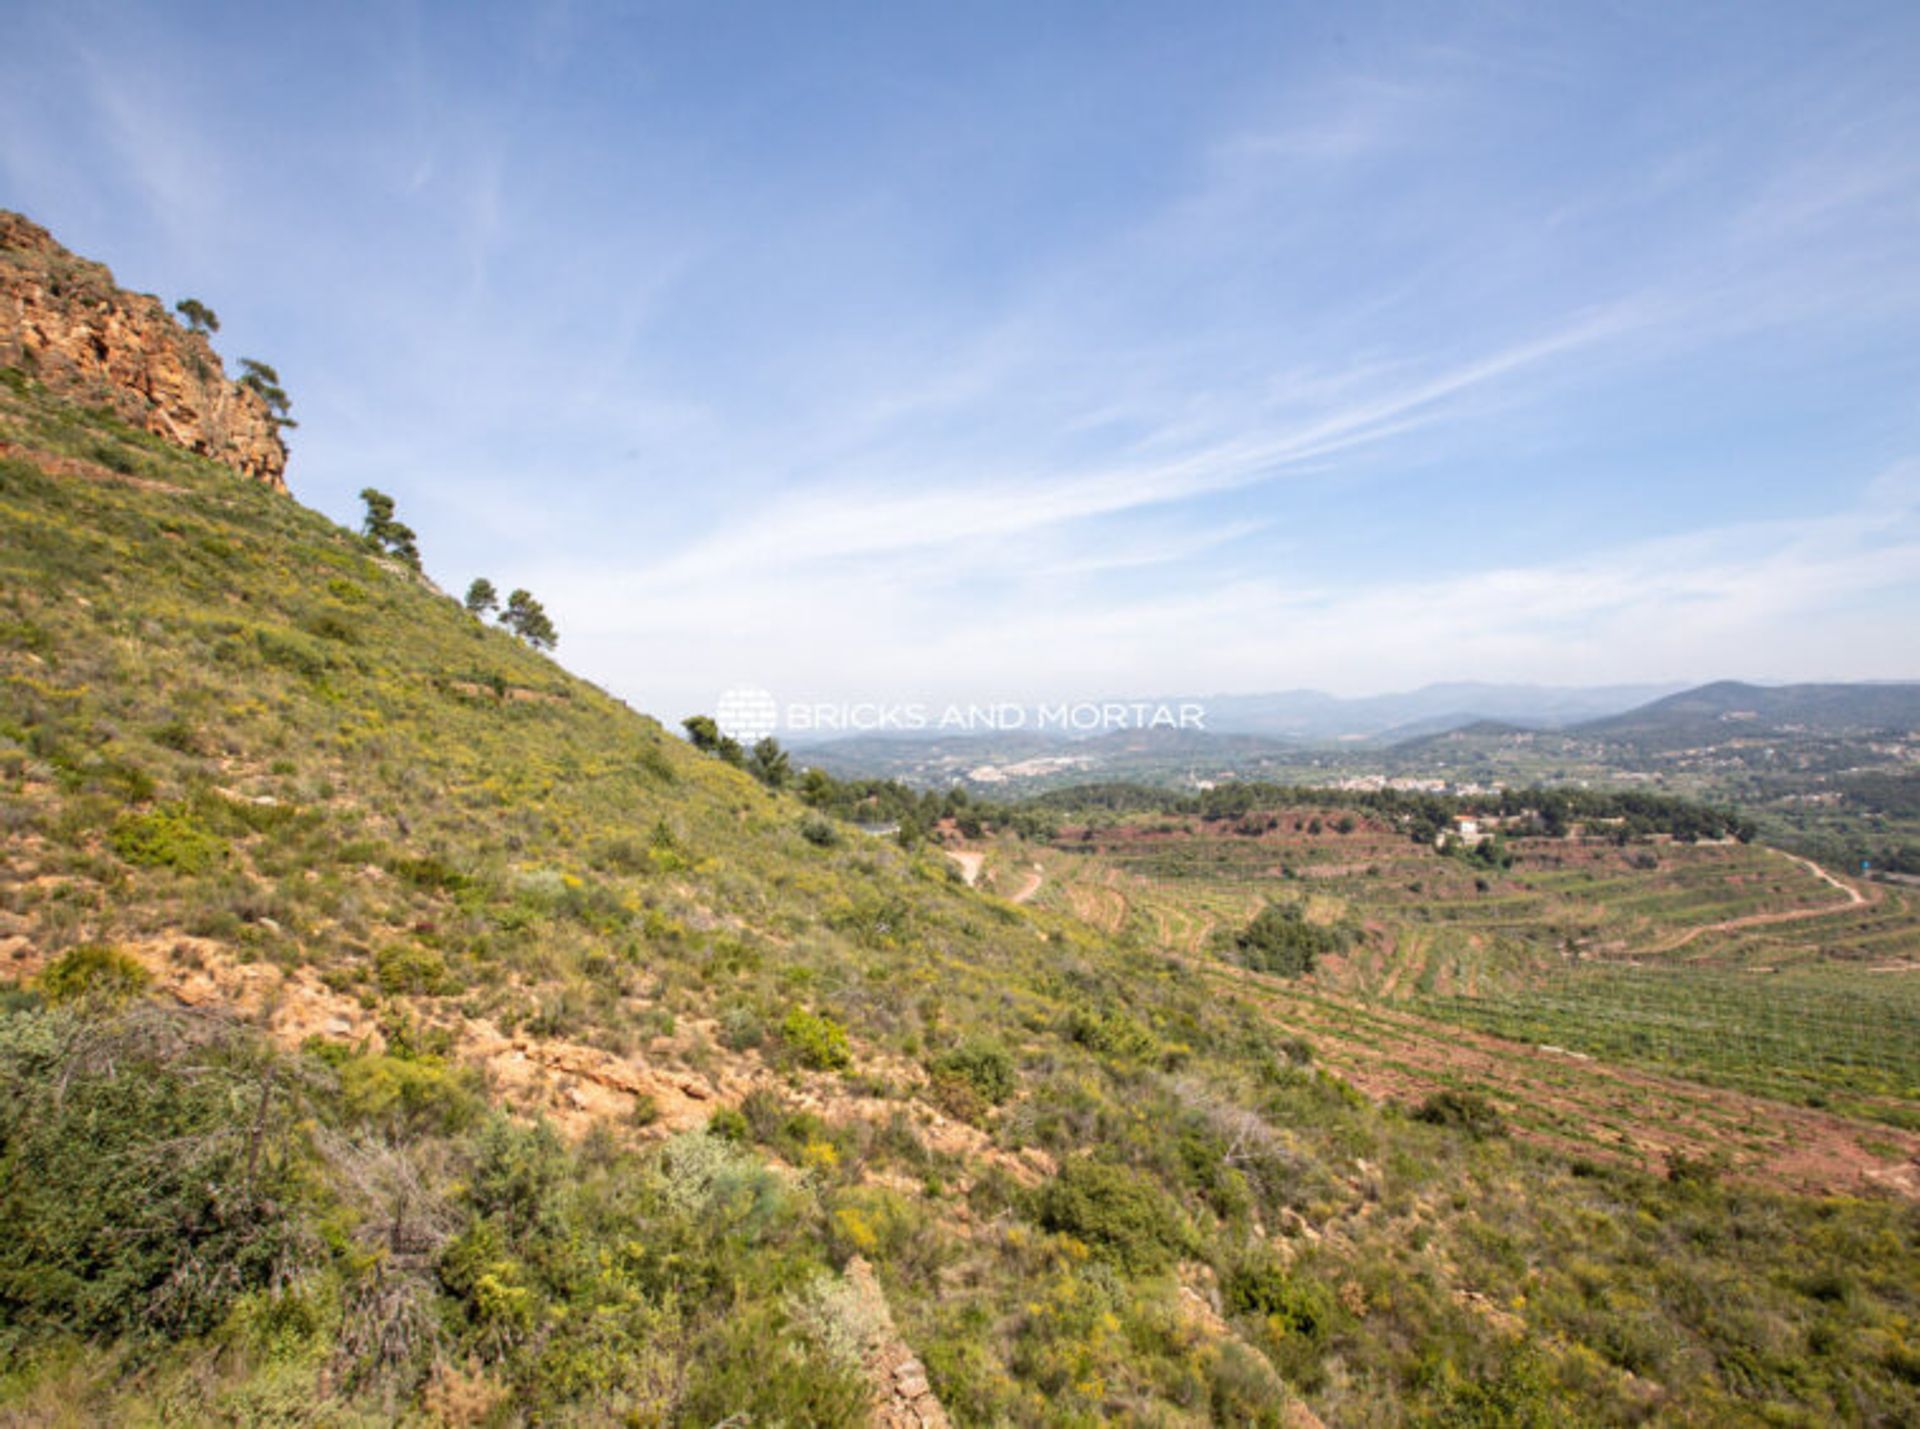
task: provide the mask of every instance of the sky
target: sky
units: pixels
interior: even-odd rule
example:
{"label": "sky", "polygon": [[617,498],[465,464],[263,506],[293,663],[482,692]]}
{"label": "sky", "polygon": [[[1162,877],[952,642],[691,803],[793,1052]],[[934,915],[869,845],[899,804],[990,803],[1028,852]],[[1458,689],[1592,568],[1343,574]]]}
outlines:
{"label": "sky", "polygon": [[1064,700],[1317,688],[1358,695],[1453,679],[1561,683],[1920,678],[1920,6],[1897,3],[881,3],[141,4],[0,0],[0,205],[24,211],[135,289],[210,303],[224,354],[273,362],[293,399],[291,485],[298,499],[353,525],[365,485],[391,492],[445,590],[481,575],[544,600],[568,667],[671,721],[744,684],[793,700]]}

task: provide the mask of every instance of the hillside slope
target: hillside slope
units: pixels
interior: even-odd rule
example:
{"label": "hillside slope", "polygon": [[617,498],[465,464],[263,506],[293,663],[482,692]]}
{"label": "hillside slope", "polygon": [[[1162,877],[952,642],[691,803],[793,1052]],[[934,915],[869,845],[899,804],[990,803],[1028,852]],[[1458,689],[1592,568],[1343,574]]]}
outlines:
{"label": "hillside slope", "polygon": [[1835,735],[1920,729],[1920,684],[1807,684],[1772,687],[1722,681],[1672,695],[1633,710],[1576,726],[1573,733],[1654,748],[1669,748],[1745,735],[1758,736],[1780,731]]}
{"label": "hillside slope", "polygon": [[1315,1068],[1313,1047],[1267,1006],[1138,941],[965,889],[940,855],[871,839],[691,749],[286,498],[11,374],[0,385],[0,812],[6,837],[0,879],[0,1221],[0,1413],[25,1422],[676,1422],[1230,1422],[1556,1422],[1920,1416],[1914,1207],[1891,1198],[1806,1199],[1728,1183],[1695,1166],[1664,1179],[1535,1150],[1443,1099],[1413,1119]]}

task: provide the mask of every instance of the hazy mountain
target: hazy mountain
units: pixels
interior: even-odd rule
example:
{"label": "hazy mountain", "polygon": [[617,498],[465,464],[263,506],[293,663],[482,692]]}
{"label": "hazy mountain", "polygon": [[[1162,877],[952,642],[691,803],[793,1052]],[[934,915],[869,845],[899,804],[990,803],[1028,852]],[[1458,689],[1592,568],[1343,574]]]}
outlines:
{"label": "hazy mountain", "polygon": [[1447,681],[1408,691],[1347,699],[1309,690],[1249,695],[1218,695],[1204,698],[1208,730],[1219,733],[1254,733],[1308,740],[1375,737],[1391,733],[1400,738],[1462,726],[1489,718],[1538,727],[1560,727],[1624,712],[1684,688],[1676,682],[1575,687]]}
{"label": "hazy mountain", "polygon": [[1416,730],[1411,733],[1396,731],[1380,741],[1386,743],[1391,739],[1391,751],[1397,755],[1414,754],[1458,743],[1505,740],[1518,736],[1532,736],[1542,732],[1536,728],[1496,719],[1478,719],[1467,723],[1436,729]]}
{"label": "hazy mountain", "polygon": [[[1256,736],[1274,744],[1364,740],[1388,744],[1494,719],[1529,728],[1561,728],[1628,711],[1685,688],[1677,683],[1569,687],[1448,681],[1410,691],[1348,698],[1308,689],[1254,694],[1165,697],[1124,703],[1176,709],[1186,703],[1204,707],[1206,736]],[[897,759],[922,761],[947,756],[963,760],[1022,757],[1111,738],[1110,734],[1080,735],[1039,730],[960,732],[938,727],[823,738],[815,734],[782,732],[782,742],[807,750],[809,760],[825,767],[871,767]],[[1226,747],[1203,739],[1188,742],[1192,752],[1217,754]]]}
{"label": "hazy mountain", "polygon": [[1264,761],[1284,760],[1300,750],[1293,742],[1261,736],[1161,729],[1119,731],[1079,738],[1025,731],[938,736],[863,735],[797,748],[799,761],[840,777],[898,778],[921,785],[964,780],[983,785],[1017,781],[1024,790],[1038,780],[1048,781],[1200,775],[1257,767]]}
{"label": "hazy mountain", "polygon": [[1805,684],[1769,687],[1723,680],[1668,696],[1627,712],[1579,724],[1573,733],[1642,745],[1671,745],[1716,742],[1746,734],[1795,733],[1833,736],[1920,729],[1920,683]]}

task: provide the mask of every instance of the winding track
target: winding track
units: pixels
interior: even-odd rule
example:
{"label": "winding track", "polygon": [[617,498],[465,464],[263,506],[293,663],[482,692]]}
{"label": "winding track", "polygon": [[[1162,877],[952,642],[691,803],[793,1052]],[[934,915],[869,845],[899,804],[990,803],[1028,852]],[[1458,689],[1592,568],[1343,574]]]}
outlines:
{"label": "winding track", "polygon": [[1011,894],[1009,900],[1015,904],[1024,904],[1037,894],[1044,881],[1044,872],[1039,862],[1033,862],[1021,887]]}
{"label": "winding track", "polygon": [[[1724,1154],[1739,1179],[1820,1194],[1854,1194],[1877,1187],[1920,1201],[1920,1136],[1887,1126],[1503,1038],[1223,963],[1203,955],[1204,940],[1187,937],[1189,920],[1149,897],[1150,933],[1171,956],[1230,996],[1244,997],[1277,1025],[1311,1037],[1322,1063],[1372,1097],[1412,1102],[1443,1088],[1473,1087],[1499,1107],[1517,1137],[1569,1153],[1625,1161],[1658,1171],[1676,1157]],[[1138,878],[1144,892],[1155,881],[1083,865],[1053,882],[1064,910],[1109,933],[1128,913],[1124,885]],[[1843,902],[1728,919],[1686,930],[1665,948],[1681,946],[1707,933],[1833,915],[1876,901],[1806,859],[1777,850],[1847,896]],[[1397,957],[1394,970],[1410,975]]]}
{"label": "winding track", "polygon": [[1847,896],[1846,902],[1748,915],[1693,927],[1674,938],[1642,951],[1638,956],[1672,952],[1709,933],[1726,932],[1822,917],[1851,910],[1878,901],[1865,895],[1855,886],[1840,879],[1810,859],[1777,849],[1768,850],[1803,867]]}

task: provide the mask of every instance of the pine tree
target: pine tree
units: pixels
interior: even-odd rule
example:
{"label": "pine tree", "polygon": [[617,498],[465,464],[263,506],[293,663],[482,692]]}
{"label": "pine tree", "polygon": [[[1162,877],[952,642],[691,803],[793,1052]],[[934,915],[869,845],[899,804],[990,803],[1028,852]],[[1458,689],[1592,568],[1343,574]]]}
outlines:
{"label": "pine tree", "polygon": [[753,745],[747,765],[748,771],[768,787],[776,789],[785,787],[791,779],[791,764],[789,755],[772,736],[767,736]]}
{"label": "pine tree", "polygon": [[279,428],[294,428],[299,424],[287,415],[290,408],[290,398],[282,386],[277,371],[270,365],[252,358],[242,358],[241,363],[244,370],[239,383],[260,396],[268,409],[270,420]]}
{"label": "pine tree", "polygon": [[464,604],[467,611],[478,618],[499,609],[498,591],[486,577],[477,577],[471,582],[465,597]]}
{"label": "pine tree", "polygon": [[557,645],[557,632],[540,603],[525,589],[516,589],[509,595],[505,609],[499,615],[499,622],[536,649],[549,650]]}
{"label": "pine tree", "polygon": [[370,487],[362,490],[360,495],[367,508],[361,532],[375,548],[398,558],[414,569],[419,569],[421,562],[415,531],[395,518],[395,503],[391,496]]}
{"label": "pine tree", "polygon": [[175,309],[185,320],[190,331],[201,334],[219,332],[220,325],[217,314],[197,299],[189,297],[177,303]]}

